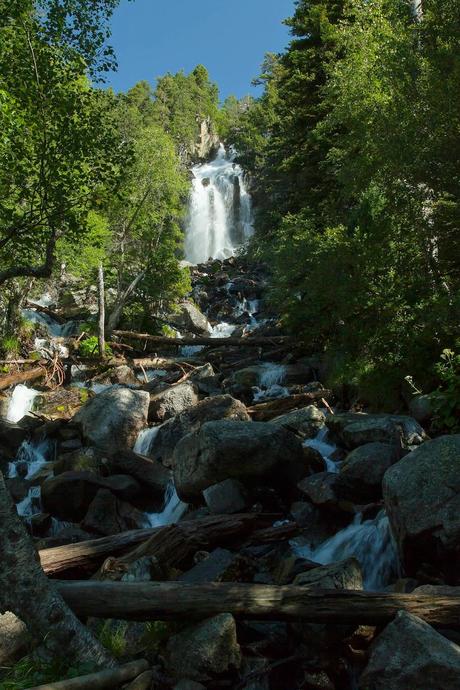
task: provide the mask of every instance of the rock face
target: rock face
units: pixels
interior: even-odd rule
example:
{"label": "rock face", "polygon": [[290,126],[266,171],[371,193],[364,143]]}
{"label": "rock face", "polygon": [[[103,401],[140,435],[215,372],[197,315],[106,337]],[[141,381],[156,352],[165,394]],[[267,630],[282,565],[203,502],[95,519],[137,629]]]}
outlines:
{"label": "rock face", "polygon": [[87,442],[109,453],[126,448],[132,448],[141,429],[146,426],[150,399],[148,392],[118,387],[114,387],[103,392],[93,398],[84,405],[73,418],[73,422],[79,425],[83,436]]}
{"label": "rock face", "polygon": [[194,385],[188,382],[172,386],[162,392],[151,395],[148,415],[149,421],[154,422],[161,423],[171,418],[197,404],[199,400],[196,388]]}
{"label": "rock face", "polygon": [[204,422],[225,419],[229,420],[250,421],[250,417],[244,404],[228,395],[221,395],[208,398],[164,423],[160,428],[150,447],[149,455],[154,459],[162,462],[168,466],[172,466],[174,449],[179,441],[187,434],[199,429]]}
{"label": "rock face", "polygon": [[180,313],[169,315],[168,320],[180,330],[198,335],[208,335],[211,331],[211,327],[209,322],[202,312],[191,302],[186,302],[180,305]]}
{"label": "rock face", "polygon": [[276,486],[280,490],[287,486],[291,489],[300,478],[309,472],[299,440],[291,433],[282,428],[275,427],[268,423],[227,421],[212,421],[204,424],[199,431],[187,435],[177,445],[174,454],[175,467],[174,472],[175,483],[178,495],[183,500],[193,501],[200,498],[202,491],[212,485],[229,478],[240,479],[244,484],[263,483]]}
{"label": "rock face", "polygon": [[403,416],[379,414],[345,413],[334,415],[329,415],[326,420],[332,439],[336,442],[350,450],[362,445],[375,442],[392,443],[398,443],[406,447],[420,444],[426,437],[425,432],[414,418],[407,416]]}
{"label": "rock face", "polygon": [[239,668],[241,661],[241,653],[236,636],[236,627],[234,618],[229,613],[224,613],[187,628],[170,638],[168,644],[169,669],[177,679],[186,678],[198,681],[207,681],[214,675],[218,675],[234,668]]}
{"label": "rock face", "polygon": [[401,611],[393,622],[389,624],[372,645],[370,660],[360,679],[359,688],[365,690],[460,690],[460,647],[444,638],[426,623],[417,617]]}
{"label": "rock face", "polygon": [[442,436],[426,443],[405,457],[386,472],[383,483],[383,491],[386,509],[407,575],[415,575],[421,563],[433,564],[437,570],[443,570],[449,580],[457,581],[459,576],[460,516],[460,435]]}
{"label": "rock face", "polygon": [[396,462],[400,459],[400,449],[390,444],[376,442],[360,446],[351,452],[346,458],[340,469],[340,479],[341,493],[351,500],[361,503],[379,500],[382,494],[382,482],[385,472]]}
{"label": "rock face", "polygon": [[298,410],[294,410],[271,420],[271,423],[280,426],[300,432],[308,438],[312,438],[316,436],[319,430],[324,426],[325,420],[325,414],[314,405],[311,405]]}

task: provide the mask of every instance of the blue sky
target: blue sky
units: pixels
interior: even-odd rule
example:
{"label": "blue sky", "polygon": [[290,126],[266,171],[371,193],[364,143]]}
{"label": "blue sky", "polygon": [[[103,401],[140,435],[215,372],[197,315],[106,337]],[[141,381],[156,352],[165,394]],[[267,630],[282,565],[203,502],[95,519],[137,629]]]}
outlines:
{"label": "blue sky", "polygon": [[294,0],[136,0],[132,2],[122,0],[113,18],[111,43],[115,48],[119,65],[118,72],[110,76],[108,82],[116,91],[125,91],[141,80],[147,80],[154,84],[156,77],[183,69],[189,73],[199,62],[208,68],[212,80],[218,83],[222,99],[231,94],[241,97],[254,91],[249,84],[258,74],[265,52],[278,52],[286,46],[289,40],[288,28],[281,24],[282,20],[293,14]]}

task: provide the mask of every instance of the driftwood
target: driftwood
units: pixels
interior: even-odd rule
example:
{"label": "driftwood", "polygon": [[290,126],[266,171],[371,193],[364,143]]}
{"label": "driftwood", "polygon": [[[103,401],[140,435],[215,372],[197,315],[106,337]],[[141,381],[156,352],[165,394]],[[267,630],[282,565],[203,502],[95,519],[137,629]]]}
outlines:
{"label": "driftwood", "polygon": [[102,690],[106,688],[112,688],[132,680],[148,669],[149,665],[147,661],[140,659],[115,668],[101,671],[57,682],[49,683],[31,688],[28,690]]}
{"label": "driftwood", "polygon": [[189,585],[175,582],[161,583],[112,583],[89,581],[58,582],[58,589],[66,602],[78,615],[133,620],[207,618],[226,611],[243,619],[292,620],[300,619],[319,623],[380,625],[392,620],[399,610],[404,610],[438,626],[458,626],[460,621],[460,595],[399,594],[350,590],[314,590],[294,585],[280,586],[233,583],[217,583],[201,585]]}
{"label": "driftwood", "polygon": [[[249,513],[227,516],[213,516],[191,521],[184,521],[174,526],[159,527],[128,531],[107,537],[40,550],[39,555],[43,570],[49,577],[72,569],[83,568],[87,570],[96,569],[109,556],[117,556],[151,538],[158,557],[168,562],[168,558],[174,557],[174,561],[178,562],[173,550],[178,547],[179,542],[187,549],[187,541],[196,550],[240,536],[246,536],[255,529],[269,525],[280,516]],[[172,540],[172,531],[176,535]],[[145,555],[146,551],[137,556]]]}
{"label": "driftwood", "polygon": [[229,346],[242,346],[255,347],[263,345],[271,345],[282,344],[291,342],[291,338],[286,336],[242,337],[213,338],[209,337],[197,337],[171,338],[164,336],[154,336],[149,334],[115,330],[113,334],[119,337],[136,340],[143,340],[154,344],[161,345],[178,346],[191,345],[216,347]]}
{"label": "driftwood", "polygon": [[318,402],[322,404],[331,396],[331,391],[327,390],[321,390],[316,392],[306,393],[301,393],[282,398],[262,402],[247,408],[248,413],[251,415],[254,421],[268,421],[276,417],[292,410],[304,407]]}
{"label": "driftwood", "polygon": [[0,391],[14,385],[40,379],[45,377],[46,372],[45,367],[39,366],[28,370],[20,372],[19,371],[0,377]]}

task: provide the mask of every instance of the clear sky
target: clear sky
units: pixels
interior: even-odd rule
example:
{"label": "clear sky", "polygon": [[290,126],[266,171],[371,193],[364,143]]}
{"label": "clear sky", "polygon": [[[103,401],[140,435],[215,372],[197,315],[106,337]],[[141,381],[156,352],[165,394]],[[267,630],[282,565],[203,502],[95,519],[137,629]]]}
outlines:
{"label": "clear sky", "polygon": [[252,91],[250,81],[259,74],[259,69],[266,52],[278,52],[286,46],[289,40],[288,28],[281,23],[283,19],[293,14],[294,0],[136,0],[132,2],[122,0],[113,18],[111,43],[115,49],[119,65],[118,72],[110,76],[108,82],[116,91],[125,91],[141,80],[147,80],[154,84],[156,77],[183,69],[188,72],[200,63],[206,66],[212,80],[218,83],[222,99],[231,94],[241,97]]}

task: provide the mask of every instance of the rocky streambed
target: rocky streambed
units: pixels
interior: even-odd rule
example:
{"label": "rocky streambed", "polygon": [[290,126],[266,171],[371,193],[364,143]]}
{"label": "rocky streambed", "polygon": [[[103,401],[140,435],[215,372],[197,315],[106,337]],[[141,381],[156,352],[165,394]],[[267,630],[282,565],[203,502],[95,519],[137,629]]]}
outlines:
{"label": "rocky streambed", "polygon": [[[12,392],[0,430],[1,461],[11,494],[32,535],[50,577],[135,582],[178,582],[191,585],[225,583],[303,587],[305,591],[340,590],[455,595],[460,584],[460,435],[429,439],[419,422],[406,414],[368,414],[346,411],[319,380],[316,359],[303,357],[294,345],[275,342],[261,347],[168,346],[144,355],[140,367],[134,358],[101,371],[73,367],[71,383],[52,392],[19,387]],[[460,633],[453,626],[437,629],[403,610],[385,624],[350,625],[279,619],[261,620],[222,612],[210,618],[163,622],[86,618],[88,626],[123,659],[147,658],[153,670],[145,687],[187,689],[295,690],[299,689],[430,690],[460,687]],[[169,320],[178,336],[269,338],[281,335],[277,319],[266,305],[264,267],[251,267],[234,258],[201,265],[193,269],[193,294]],[[19,622],[3,616],[0,626],[0,660],[5,664],[24,653],[28,641]],[[140,547],[133,542],[121,549],[120,544],[130,530],[148,530],[168,544]],[[82,545],[72,564],[60,557],[71,544]],[[39,417],[29,414],[34,404]]]}

